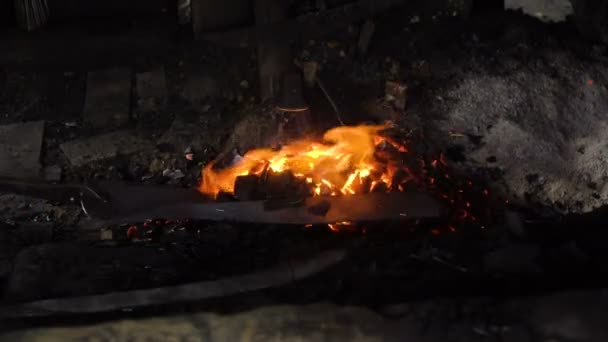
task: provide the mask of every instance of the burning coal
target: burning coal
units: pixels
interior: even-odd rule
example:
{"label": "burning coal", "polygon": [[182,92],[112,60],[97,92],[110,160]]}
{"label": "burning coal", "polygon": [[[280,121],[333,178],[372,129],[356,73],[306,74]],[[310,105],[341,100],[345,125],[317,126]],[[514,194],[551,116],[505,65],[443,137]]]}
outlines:
{"label": "burning coal", "polygon": [[214,196],[221,192],[234,194],[237,178],[241,176],[254,175],[262,177],[266,174],[290,173],[299,180],[307,184],[313,196],[330,196],[347,195],[371,191],[387,191],[407,181],[407,177],[403,177],[403,171],[397,182],[395,177],[398,170],[402,170],[395,159],[385,156],[388,150],[398,153],[407,152],[407,148],[382,134],[388,127],[384,125],[365,125],[361,126],[349,126],[333,128],[324,134],[322,141],[303,139],[285,145],[277,151],[269,148],[248,151],[237,164],[218,170],[214,162],[204,167],[200,191]]}
{"label": "burning coal", "polygon": [[[491,221],[491,210],[501,210],[501,199],[491,199],[483,183],[475,184],[470,180],[452,173],[443,152],[436,156],[427,156],[409,151],[404,141],[391,138],[392,130],[386,125],[339,126],[326,132],[321,140],[301,139],[288,144],[279,149],[257,149],[249,151],[236,164],[222,168],[216,166],[217,161],[204,167],[200,191],[209,195],[216,196],[221,193],[228,193],[241,200],[256,200],[278,198],[300,198],[306,196],[346,196],[371,192],[414,191],[425,191],[446,204],[449,210],[443,223],[438,225],[433,234],[443,232],[455,232],[465,225],[485,229],[486,224]],[[335,232],[353,224],[349,222],[336,222],[328,227]]]}

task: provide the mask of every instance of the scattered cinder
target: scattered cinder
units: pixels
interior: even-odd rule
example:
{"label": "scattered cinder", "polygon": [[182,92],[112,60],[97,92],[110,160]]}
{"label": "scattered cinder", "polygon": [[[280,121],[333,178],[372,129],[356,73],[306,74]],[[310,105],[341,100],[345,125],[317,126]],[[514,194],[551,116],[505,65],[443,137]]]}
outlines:
{"label": "scattered cinder", "polygon": [[151,146],[150,142],[134,135],[133,131],[123,130],[96,136],[67,142],[60,145],[61,149],[68,158],[71,164],[75,166],[80,166],[95,161],[111,158],[119,154],[131,154],[147,148]]}
{"label": "scattered cinder", "polygon": [[167,97],[167,89],[165,71],[162,67],[161,68],[151,71],[140,73],[136,75],[138,102],[138,109],[145,111],[153,111],[161,109],[166,105]]}
{"label": "scattered cinder", "polygon": [[115,68],[106,70],[92,71],[88,73],[86,95],[84,109],[84,120],[95,127],[117,127],[125,124],[129,121],[130,115],[131,85],[131,69],[127,68]]}
{"label": "scattered cinder", "polygon": [[40,159],[44,130],[44,121],[36,121],[32,122],[20,123],[0,126],[0,176],[22,178],[35,178],[39,176],[40,168]]}

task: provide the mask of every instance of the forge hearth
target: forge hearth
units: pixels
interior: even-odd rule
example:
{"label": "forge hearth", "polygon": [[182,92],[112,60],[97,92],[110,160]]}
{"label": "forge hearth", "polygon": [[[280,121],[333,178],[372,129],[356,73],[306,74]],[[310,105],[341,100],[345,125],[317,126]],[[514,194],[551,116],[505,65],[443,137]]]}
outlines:
{"label": "forge hearth", "polygon": [[[589,0],[335,1],[228,0],[105,2],[94,10],[82,1],[16,0],[20,8],[49,8],[26,32],[15,27],[36,18],[36,9],[27,15],[1,4],[0,99],[0,341],[50,337],[96,339],[170,339],[239,341],[241,332],[264,339],[332,340],[517,341],[606,341],[601,318],[606,316],[607,251],[608,143],[607,5]],[[42,325],[67,328],[32,331]]]}

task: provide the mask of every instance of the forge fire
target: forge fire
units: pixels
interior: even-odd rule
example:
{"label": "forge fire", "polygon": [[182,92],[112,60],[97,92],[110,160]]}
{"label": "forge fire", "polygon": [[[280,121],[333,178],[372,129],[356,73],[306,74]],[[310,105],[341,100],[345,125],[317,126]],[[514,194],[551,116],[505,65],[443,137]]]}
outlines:
{"label": "forge fire", "polygon": [[386,125],[369,126],[339,127],[326,131],[321,141],[302,139],[286,144],[277,150],[269,149],[256,149],[249,151],[232,165],[218,170],[215,169],[216,163],[210,163],[203,171],[200,189],[203,193],[215,195],[221,192],[234,193],[236,184],[246,176],[266,178],[271,173],[293,176],[302,187],[297,190],[317,196],[332,196],[379,191],[387,191],[391,189],[404,189],[406,183],[410,180],[407,167],[400,165],[401,161],[398,154],[407,152],[406,146],[382,135],[382,131],[388,129]]}

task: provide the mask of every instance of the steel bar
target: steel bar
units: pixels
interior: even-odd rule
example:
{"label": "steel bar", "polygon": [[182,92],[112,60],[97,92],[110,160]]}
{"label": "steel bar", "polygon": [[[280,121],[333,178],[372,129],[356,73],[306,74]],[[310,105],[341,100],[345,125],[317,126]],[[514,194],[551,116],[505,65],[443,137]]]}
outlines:
{"label": "steel bar", "polygon": [[40,317],[56,315],[85,314],[123,310],[141,307],[197,301],[234,295],[283,286],[315,275],[344,260],[347,253],[343,250],[334,250],[321,253],[309,259],[291,263],[287,262],[269,270],[216,280],[181,285],[177,286],[109,293],[107,294],[70,298],[44,300],[4,307],[0,307],[0,318],[7,319],[14,319],[28,317]]}
{"label": "steel bar", "polygon": [[340,222],[367,222],[403,220],[421,218],[435,218],[443,215],[443,208],[436,200],[427,194],[421,193],[396,193],[373,193],[334,197],[310,197],[303,200],[223,202],[184,202],[163,206],[158,206],[144,211],[121,217],[117,217],[106,223],[118,223],[139,222],[147,219],[162,218],[175,220],[186,218],[200,220],[239,222],[246,223],[279,224],[301,225],[310,224],[324,224]]}

